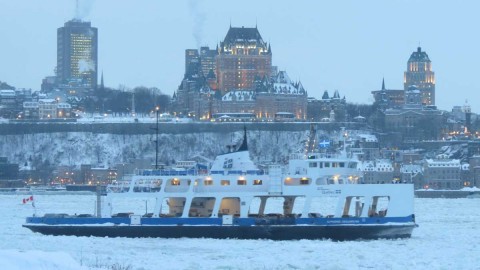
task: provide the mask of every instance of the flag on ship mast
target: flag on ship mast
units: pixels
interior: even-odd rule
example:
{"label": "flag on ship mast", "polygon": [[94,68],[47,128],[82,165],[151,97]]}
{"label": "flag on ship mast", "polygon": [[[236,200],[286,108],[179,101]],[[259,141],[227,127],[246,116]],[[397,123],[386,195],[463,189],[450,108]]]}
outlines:
{"label": "flag on ship mast", "polygon": [[330,146],[330,141],[328,140],[324,140],[326,139],[322,140],[319,144],[319,147],[322,148],[326,148]]}

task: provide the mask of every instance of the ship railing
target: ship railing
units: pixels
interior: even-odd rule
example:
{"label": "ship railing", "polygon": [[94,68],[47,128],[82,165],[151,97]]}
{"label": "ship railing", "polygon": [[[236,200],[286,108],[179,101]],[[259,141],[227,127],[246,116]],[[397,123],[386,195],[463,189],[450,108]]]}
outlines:
{"label": "ship railing", "polygon": [[239,170],[219,170],[215,171],[210,171],[210,174],[213,175],[265,175],[265,172],[262,170],[249,170],[245,171]]}
{"label": "ship railing", "polygon": [[294,153],[290,154],[289,159],[292,160],[296,160],[313,159],[332,158],[341,158],[346,156],[339,153],[320,153],[316,152],[314,153],[303,154],[299,153]]}
{"label": "ship railing", "polygon": [[175,176],[194,175],[201,175],[207,173],[202,170],[192,169],[188,169],[190,170],[140,170],[138,171],[138,175],[145,176]]}

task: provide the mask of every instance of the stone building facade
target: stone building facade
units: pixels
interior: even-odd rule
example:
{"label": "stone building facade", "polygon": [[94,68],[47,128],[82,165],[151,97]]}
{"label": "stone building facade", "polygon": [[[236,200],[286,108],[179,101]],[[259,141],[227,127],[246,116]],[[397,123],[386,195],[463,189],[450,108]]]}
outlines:
{"label": "stone building facade", "polygon": [[230,26],[224,41],[220,42],[218,54],[216,58],[216,74],[218,85],[218,89],[224,93],[232,90],[247,89],[254,89],[254,81],[256,77],[270,76],[272,69],[272,59],[271,46],[264,42],[257,28],[233,27]]}

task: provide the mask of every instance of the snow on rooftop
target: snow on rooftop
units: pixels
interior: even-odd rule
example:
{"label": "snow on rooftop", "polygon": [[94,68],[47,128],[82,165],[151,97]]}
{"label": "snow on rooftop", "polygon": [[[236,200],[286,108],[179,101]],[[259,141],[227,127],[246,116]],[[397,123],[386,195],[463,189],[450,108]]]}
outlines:
{"label": "snow on rooftop", "polygon": [[458,169],[461,165],[460,160],[456,159],[426,159],[427,166],[430,167],[458,167]]}
{"label": "snow on rooftop", "polygon": [[9,97],[7,96],[12,97],[16,95],[14,90],[0,90],[0,96]]}
{"label": "snow on rooftop", "polygon": [[254,91],[250,90],[234,90],[225,94],[222,98],[223,101],[253,101],[255,96],[255,95]]}
{"label": "snow on rooftop", "polygon": [[393,171],[393,167],[391,162],[388,160],[382,159],[378,159],[374,161],[365,161],[358,165],[358,170],[363,171],[379,171],[383,172],[388,171]]}

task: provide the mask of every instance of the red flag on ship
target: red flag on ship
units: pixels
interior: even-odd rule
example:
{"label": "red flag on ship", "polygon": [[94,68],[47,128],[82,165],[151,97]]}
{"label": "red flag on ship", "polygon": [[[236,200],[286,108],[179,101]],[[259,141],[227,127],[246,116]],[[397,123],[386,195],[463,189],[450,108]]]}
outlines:
{"label": "red flag on ship", "polygon": [[34,197],[33,199],[33,195],[29,197],[23,199],[23,204],[28,203],[26,202],[32,201],[33,203]]}

